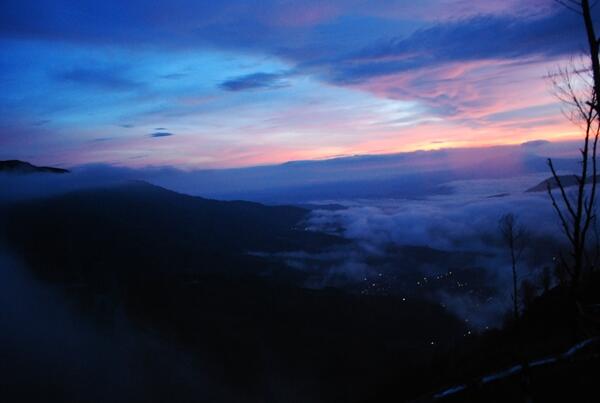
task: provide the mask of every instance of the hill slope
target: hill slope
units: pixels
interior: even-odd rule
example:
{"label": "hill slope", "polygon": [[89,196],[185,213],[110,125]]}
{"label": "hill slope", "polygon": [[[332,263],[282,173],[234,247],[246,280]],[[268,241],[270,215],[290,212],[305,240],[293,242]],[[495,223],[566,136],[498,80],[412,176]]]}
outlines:
{"label": "hill slope", "polygon": [[16,160],[7,160],[3,161],[0,161],[0,172],[18,174],[42,173],[46,173],[59,174],[69,173],[69,171],[65,169],[50,167],[39,167],[24,161]]}
{"label": "hill slope", "polygon": [[[527,192],[538,192],[547,191],[549,185],[552,190],[558,187],[558,184],[555,178],[551,177],[528,189]],[[565,188],[570,187],[576,186],[578,183],[578,177],[575,175],[559,175],[559,179],[561,183]],[[587,183],[591,183],[592,178],[591,177],[587,179]],[[600,176],[597,176],[597,179],[600,179]]]}
{"label": "hill slope", "polygon": [[[410,298],[350,295],[335,289],[309,290],[287,284],[274,284],[260,275],[292,271],[280,264],[249,255],[245,251],[319,250],[342,241],[335,237],[295,229],[308,211],[297,207],[271,207],[249,202],[223,202],[182,195],[143,183],[132,183],[121,186],[77,192],[53,198],[13,204],[6,213],[5,239],[40,277],[51,280],[76,314],[64,314],[68,323],[91,323],[105,346],[83,334],[61,330],[59,322],[39,322],[46,305],[35,300],[24,305],[29,292],[20,293],[18,315],[27,325],[25,330],[17,327],[1,334],[18,334],[11,344],[0,343],[0,373],[3,393],[13,401],[72,401],[79,391],[86,402],[129,401],[160,402],[164,401],[259,402],[269,401],[362,402],[403,379],[403,395],[423,389],[424,372],[439,346],[447,345],[463,335],[466,326],[438,304]],[[36,348],[45,344],[53,329],[60,333],[51,346],[52,357]],[[109,375],[123,369],[117,381]],[[133,341],[125,349],[122,339]],[[30,313],[22,306],[32,306]]]}
{"label": "hill slope", "polygon": [[295,227],[309,211],[300,208],[284,206],[270,207],[255,203],[238,201],[224,202],[183,195],[141,182],[133,182],[113,187],[75,192],[52,198],[18,203],[8,209],[6,238],[43,277],[75,280],[90,276],[106,277],[110,273],[178,275],[221,271],[230,273],[242,271],[253,272],[266,269],[267,263],[246,253],[253,251],[317,250],[342,240],[332,236],[299,230]]}

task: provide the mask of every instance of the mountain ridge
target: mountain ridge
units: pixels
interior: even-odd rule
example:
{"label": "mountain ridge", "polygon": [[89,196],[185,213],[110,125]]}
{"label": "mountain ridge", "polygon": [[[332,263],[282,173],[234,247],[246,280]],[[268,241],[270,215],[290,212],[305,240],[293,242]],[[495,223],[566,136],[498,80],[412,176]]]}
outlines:
{"label": "mountain ridge", "polygon": [[[526,190],[527,193],[536,192],[547,191],[549,185],[550,189],[554,189],[558,187],[558,183],[554,176],[546,179],[534,186]],[[558,177],[562,186],[566,188],[567,187],[572,187],[578,185],[578,181],[579,177],[573,174],[567,175],[559,175]],[[586,183],[587,184],[591,183],[592,177],[589,177]],[[596,175],[596,180],[600,179],[600,175]]]}
{"label": "mountain ridge", "polygon": [[212,200],[178,193],[140,181],[135,181],[97,188],[74,191],[60,195],[14,203],[6,211],[5,237],[16,247],[42,277],[59,278],[74,278],[128,274],[183,275],[219,271],[232,271],[262,272],[272,266],[269,262],[247,254],[254,251],[273,252],[299,250],[317,250],[342,242],[341,238],[325,234],[305,231],[298,226],[310,211],[292,206],[267,206],[256,202]]}
{"label": "mountain ridge", "polygon": [[17,160],[2,160],[0,163],[0,173],[24,174],[41,173],[63,174],[71,172],[69,170],[60,168],[43,166],[37,166],[25,161]]}

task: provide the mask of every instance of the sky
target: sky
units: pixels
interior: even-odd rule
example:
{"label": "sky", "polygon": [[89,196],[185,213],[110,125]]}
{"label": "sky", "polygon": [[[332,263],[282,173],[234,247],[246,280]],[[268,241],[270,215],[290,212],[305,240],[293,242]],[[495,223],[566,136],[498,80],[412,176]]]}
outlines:
{"label": "sky", "polygon": [[239,167],[360,154],[374,154],[443,148],[514,144],[537,139],[566,139],[576,137],[580,131],[565,118],[546,76],[585,51],[585,36],[579,16],[551,0],[520,1],[426,0],[421,1],[363,0],[225,0],[219,1],[179,0],[76,0],[5,0],[0,3],[0,159],[21,159],[40,164],[68,167],[96,163],[127,167],[169,166],[186,169]]}

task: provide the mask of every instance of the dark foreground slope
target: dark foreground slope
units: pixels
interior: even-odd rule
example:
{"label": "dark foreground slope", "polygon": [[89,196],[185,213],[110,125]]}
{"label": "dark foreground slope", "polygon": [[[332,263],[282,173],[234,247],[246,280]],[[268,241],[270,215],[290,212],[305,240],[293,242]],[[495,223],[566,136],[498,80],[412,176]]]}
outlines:
{"label": "dark foreground slope", "polygon": [[580,289],[575,314],[569,286],[561,285],[551,289],[526,304],[518,326],[510,319],[502,329],[490,331],[474,336],[439,355],[431,375],[432,381],[438,384],[434,392],[424,395],[414,402],[513,402],[522,401],[545,402],[596,402],[598,398],[597,382],[600,376],[600,272],[587,273]]}
{"label": "dark foreground slope", "polygon": [[[294,279],[276,275],[291,269],[245,253],[249,251],[322,250],[340,239],[296,229],[306,210],[290,207],[268,207],[253,203],[235,202],[226,203],[181,195],[140,183],[12,205],[5,217],[4,236],[10,247],[44,283],[42,296],[32,301],[30,287],[12,287],[1,294],[16,302],[13,315],[0,315],[5,331],[0,336],[0,386],[8,401],[155,402],[177,401],[244,402],[372,402],[391,391],[397,402],[422,390],[430,383],[426,375],[435,352],[464,335],[464,326],[437,304],[389,297],[350,295],[334,289],[309,290],[296,286]],[[46,312],[58,303],[65,305],[62,315]],[[73,330],[73,323],[86,329]]]}

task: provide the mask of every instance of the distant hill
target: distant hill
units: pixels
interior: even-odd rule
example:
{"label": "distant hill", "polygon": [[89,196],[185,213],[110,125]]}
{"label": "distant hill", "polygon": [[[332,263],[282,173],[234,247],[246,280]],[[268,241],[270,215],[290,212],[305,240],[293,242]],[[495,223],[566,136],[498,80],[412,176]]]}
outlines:
{"label": "distant hill", "polygon": [[273,252],[300,250],[313,251],[322,249],[344,240],[334,236],[302,230],[296,227],[309,210],[288,206],[266,206],[258,203],[239,201],[219,201],[184,195],[142,182],[131,182],[117,186],[73,192],[61,196],[18,203],[7,209],[6,237],[30,262],[43,277],[74,280],[94,276],[109,276],[139,273],[176,275],[213,272],[250,273],[268,269],[269,263],[264,259],[249,255],[252,251]]}
{"label": "distant hill", "polygon": [[69,173],[69,171],[65,169],[58,168],[52,167],[42,167],[36,166],[30,163],[18,160],[7,160],[3,161],[0,161],[0,173],[28,174],[35,173],[45,173],[60,174]]}
{"label": "distant hill", "polygon": [[348,207],[340,204],[334,203],[320,204],[306,203],[302,203],[300,204],[294,204],[295,206],[309,210],[320,210],[335,211],[344,210],[348,208]]}
{"label": "distant hill", "polygon": [[[551,189],[554,189],[558,187],[556,180],[552,177],[551,177],[528,189],[527,192],[536,192],[547,191],[548,185],[549,184]],[[560,175],[559,177],[561,184],[565,187],[572,187],[578,185],[577,179],[579,178],[575,175]],[[591,183],[591,177],[589,177],[587,183]],[[596,179],[600,179],[600,175],[598,175]]]}

